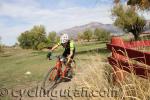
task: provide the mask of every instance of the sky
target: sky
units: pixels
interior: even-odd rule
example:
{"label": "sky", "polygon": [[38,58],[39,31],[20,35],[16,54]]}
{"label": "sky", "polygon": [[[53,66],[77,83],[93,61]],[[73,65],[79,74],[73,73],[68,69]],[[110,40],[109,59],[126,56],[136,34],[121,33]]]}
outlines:
{"label": "sky", "polygon": [[[111,10],[113,6],[113,0],[0,0],[0,37],[2,38],[1,42],[6,45],[12,45],[16,43],[17,41],[17,37],[23,32],[27,30],[29,30],[35,25],[44,25],[47,33],[51,31],[55,31],[58,32],[62,30],[76,26],[87,24],[91,22],[100,22],[104,24],[112,24],[113,20],[111,16]],[[149,17],[148,13],[144,13],[145,18]]]}

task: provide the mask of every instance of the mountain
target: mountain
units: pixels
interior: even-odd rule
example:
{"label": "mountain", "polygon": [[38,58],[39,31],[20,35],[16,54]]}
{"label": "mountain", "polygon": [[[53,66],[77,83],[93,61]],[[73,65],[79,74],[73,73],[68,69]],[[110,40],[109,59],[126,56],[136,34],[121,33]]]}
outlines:
{"label": "mountain", "polygon": [[122,30],[111,24],[104,24],[96,22],[91,22],[91,23],[79,26],[77,26],[67,29],[60,31],[59,34],[62,33],[66,33],[70,35],[72,37],[76,37],[78,33],[82,33],[83,32],[87,29],[95,30],[96,28],[100,29],[104,29],[112,33],[113,34],[115,34],[120,35],[124,33]]}

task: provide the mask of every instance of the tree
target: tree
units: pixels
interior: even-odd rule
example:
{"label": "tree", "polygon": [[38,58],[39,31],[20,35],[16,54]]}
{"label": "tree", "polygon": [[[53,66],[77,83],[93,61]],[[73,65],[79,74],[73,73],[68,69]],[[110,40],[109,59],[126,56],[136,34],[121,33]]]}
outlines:
{"label": "tree", "polygon": [[127,3],[129,5],[135,6],[139,7],[139,8],[144,10],[145,9],[149,10],[150,8],[150,0],[128,0]]}
{"label": "tree", "polygon": [[0,38],[0,45],[1,43],[1,36]]}
{"label": "tree", "polygon": [[22,33],[21,34],[18,38],[19,43],[22,48],[27,49],[36,49],[37,50],[38,49],[38,45],[43,42],[46,43],[47,39],[46,38],[46,34],[44,26],[40,25],[41,26],[34,26],[31,30],[27,31],[26,31]]}
{"label": "tree", "polygon": [[96,28],[94,32],[94,35],[97,40],[100,41],[102,32],[100,29]]}
{"label": "tree", "polygon": [[[150,10],[150,0],[125,0],[127,1],[127,5],[134,6],[135,8],[135,6],[143,10]],[[114,0],[115,5],[116,4],[120,3],[121,0]]]}
{"label": "tree", "polygon": [[2,51],[2,47],[1,40],[1,36],[0,38],[0,52]]}
{"label": "tree", "polygon": [[37,49],[37,50],[41,50],[46,47],[47,47],[47,44],[44,42],[42,42],[38,44]]}
{"label": "tree", "polygon": [[83,39],[83,34],[82,33],[78,33],[77,36],[78,41],[79,40]]}
{"label": "tree", "polygon": [[18,38],[19,45],[24,49],[27,49],[32,48],[33,42],[32,43],[32,38],[29,31],[26,31],[22,33],[21,34]]}
{"label": "tree", "polygon": [[49,42],[54,43],[56,42],[56,36],[57,36],[56,32],[52,31],[54,32],[49,32],[48,37]]}
{"label": "tree", "polygon": [[106,41],[110,40],[110,32],[106,31],[107,30],[102,30],[101,39],[102,41]]}
{"label": "tree", "polygon": [[101,40],[102,41],[106,41],[110,39],[110,32],[107,31],[103,29],[100,29],[96,28],[94,32],[95,39],[96,38],[99,42]]}
{"label": "tree", "polygon": [[86,30],[83,34],[83,39],[87,40],[89,42],[91,40],[93,33],[92,31],[88,29],[89,30]]}
{"label": "tree", "polygon": [[46,40],[46,36],[45,27],[41,25],[37,26],[35,26],[31,29],[30,33],[32,37],[32,43],[33,41],[32,45],[33,49],[38,49],[37,46],[42,42],[46,42],[47,38]]}
{"label": "tree", "polygon": [[140,33],[144,30],[145,22],[146,24],[144,17],[139,16],[135,10],[131,7],[124,9],[122,5],[118,5],[120,6],[115,6],[112,10],[112,15],[116,17],[116,19],[114,23],[115,25],[121,28],[125,31],[127,32],[131,32],[134,36],[135,40],[138,40]]}
{"label": "tree", "polygon": [[58,43],[60,40],[60,36],[56,36],[56,42]]}

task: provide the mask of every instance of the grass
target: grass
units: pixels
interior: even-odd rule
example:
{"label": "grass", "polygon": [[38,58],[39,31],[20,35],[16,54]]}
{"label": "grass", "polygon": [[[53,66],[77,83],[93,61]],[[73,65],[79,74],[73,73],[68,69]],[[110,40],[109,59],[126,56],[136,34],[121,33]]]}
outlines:
{"label": "grass", "polygon": [[[17,49],[13,51],[7,50],[4,51],[10,51],[4,55],[9,55],[9,57],[0,57],[0,68],[3,70],[0,70],[0,79],[1,81],[0,86],[3,87],[8,87],[6,88],[12,87],[10,88],[17,86],[15,85],[20,85],[29,83],[35,81],[39,82],[37,80],[41,79],[44,73],[43,72],[47,70],[48,66],[53,64],[55,62],[50,62],[46,60],[45,55],[46,54],[36,53],[31,50],[27,50]],[[30,71],[32,74],[28,76],[24,74],[28,71]]]}
{"label": "grass", "polygon": [[[100,89],[107,89],[105,90],[114,89],[117,93],[117,95],[113,95],[113,97],[110,93],[109,97],[106,93],[104,96],[93,97],[91,96],[84,98],[73,98],[73,100],[150,100],[150,82],[149,78],[148,80],[135,76],[132,72],[131,74],[127,73],[126,74],[125,80],[120,84],[114,84],[112,78],[112,66],[109,65],[107,61],[107,57],[108,55],[109,57],[110,53],[106,48],[106,47],[105,43],[99,42],[91,42],[87,43],[77,43],[76,45],[76,49],[77,55],[76,53],[75,59],[77,63],[77,70],[79,71],[76,75],[75,74],[76,78],[74,85],[75,89],[76,87],[80,89],[83,87],[87,87],[89,92],[93,91],[92,90],[96,91]],[[21,86],[26,87],[31,85],[40,83],[42,80],[44,75],[47,71],[50,66],[54,65],[54,61],[47,61],[46,56],[47,52],[43,51],[21,50],[23,49],[17,48],[10,48],[5,48],[3,53],[0,54],[0,88],[4,87],[5,88],[15,88]],[[57,49],[54,55],[61,54],[62,48]],[[28,70],[29,71],[33,74],[29,75],[25,75],[25,74]]]}
{"label": "grass", "polygon": [[150,52],[150,47],[138,47],[133,49],[138,50],[144,52]]}
{"label": "grass", "polygon": [[[92,55],[87,55],[81,56],[79,55],[80,60],[79,58],[78,60],[79,64],[78,66],[82,72],[79,72],[76,78],[75,82],[74,87],[81,91],[84,87],[86,91],[87,90],[85,94],[81,97],[77,98],[73,98],[73,100],[115,100],[115,95],[113,95],[108,91],[112,89],[108,83],[105,73],[106,72],[107,74],[108,70],[108,69],[106,70],[107,67],[105,67],[110,65],[107,62],[103,61],[103,57],[102,59],[98,53],[96,53]],[[97,97],[95,97],[91,95],[92,91],[95,91],[93,92],[96,96],[97,94]],[[104,90],[106,90],[106,95],[104,92]],[[109,94],[108,96],[107,94],[108,92]],[[111,71],[110,69],[109,71]]]}
{"label": "grass", "polygon": [[[117,95],[111,98],[112,97],[105,96],[107,97],[101,97],[101,96],[94,98],[96,97],[79,98],[79,100],[150,100],[150,79],[144,79],[138,76],[134,75],[134,71],[133,73],[126,73],[125,75],[125,79],[121,82],[119,83],[115,82],[112,80],[113,76],[112,70],[112,66],[106,63],[102,63],[105,58],[106,60],[106,56],[100,58],[100,55],[96,54],[98,55],[88,55],[88,56],[83,58],[83,59],[86,58],[84,62],[79,60],[81,66],[85,66],[83,68],[86,74],[81,74],[80,77],[77,78],[76,83],[76,87],[79,87],[80,89],[83,87],[88,87],[88,89],[93,90],[97,90],[101,88],[109,89],[113,89],[117,90]],[[136,48],[136,50],[140,50],[145,52],[149,52],[149,47],[145,47],[147,48]],[[130,63],[134,64],[135,63],[134,61],[130,61]],[[127,37],[123,37],[126,38],[128,41],[128,38]],[[108,53],[105,54],[108,56]]]}
{"label": "grass", "polygon": [[[47,52],[43,51],[24,50],[20,48],[5,48],[3,53],[0,54],[0,88],[5,88],[9,89],[14,88],[22,88],[31,87],[38,84],[42,81],[44,76],[48,70],[49,68],[53,66],[55,62],[54,60],[50,61],[46,59],[46,56]],[[89,62],[89,61],[91,54],[93,58],[96,57],[102,57],[106,59],[106,55],[110,54],[109,53],[106,49],[106,47],[105,43],[98,42],[90,43],[90,42],[88,43],[76,44],[76,51],[77,53],[75,59],[78,65],[78,68],[81,68],[80,70],[84,70],[85,69],[81,69],[86,67],[86,65],[82,67],[82,62]],[[56,55],[61,54],[63,49],[62,48],[58,48],[55,52],[54,55]],[[31,75],[28,75],[24,74],[28,71],[32,72],[31,73]],[[2,99],[8,100],[12,97],[6,97]]]}
{"label": "grass", "polygon": [[[94,55],[86,55],[83,57],[79,57],[81,58],[77,61],[81,64],[78,66],[84,70],[84,72],[83,73],[79,73],[79,74],[75,82],[75,87],[81,89],[84,87],[88,88],[88,93],[90,93],[90,91],[96,91],[102,89],[106,89],[106,92],[106,93],[110,93],[109,95],[105,94],[106,95],[96,97],[90,96],[92,97],[81,98],[83,97],[76,99],[75,97],[74,100],[150,100],[150,79],[144,79],[138,76],[134,75],[134,73],[126,73],[123,81],[119,83],[115,82],[112,80],[113,78],[112,66],[111,66],[106,62],[103,61],[103,58],[99,58],[101,57],[97,54],[92,54]],[[111,94],[113,90],[116,94],[112,95]],[[110,90],[110,92],[107,91],[108,90]]]}
{"label": "grass", "polygon": [[[0,88],[5,87],[9,88],[13,88],[19,86],[28,86],[37,83],[41,82],[45,73],[46,73],[50,66],[53,66],[55,61],[54,60],[50,61],[47,60],[46,57],[47,52],[41,51],[24,50],[19,48],[5,48],[3,53],[0,54]],[[77,56],[80,55],[80,57],[81,57],[88,54],[95,53],[99,52],[94,50],[97,49],[102,49],[101,51],[99,51],[103,56],[104,55],[109,52],[103,52],[103,49],[105,46],[105,44],[103,43],[93,43],[91,44],[76,44],[76,48]],[[62,50],[62,48],[59,48],[55,53],[54,55],[61,54]],[[24,74],[28,71],[32,72],[31,73],[31,75],[28,75]],[[77,58],[75,59],[79,59],[81,58]],[[81,54],[79,53],[82,52]]]}
{"label": "grass", "polygon": [[118,86],[122,92],[122,95],[115,100],[121,100],[119,99],[124,98],[126,100],[149,100],[150,98],[150,93],[149,95],[150,87],[150,80],[147,80],[134,75],[133,73],[129,74],[130,73],[127,73],[124,81]]}
{"label": "grass", "polygon": [[[150,100],[150,93],[149,95],[150,89],[150,78],[146,79],[142,78],[138,76],[136,76],[134,71],[130,73],[125,72],[124,75],[124,80],[120,82],[121,81],[117,82],[112,82],[114,81],[110,79],[112,78],[111,76],[113,75],[111,75],[109,70],[108,69],[112,70],[111,67],[112,66],[107,66],[106,72],[107,72],[106,76],[107,76],[108,83],[111,83],[109,84],[111,87],[115,87],[114,86],[119,88],[121,95],[120,95],[116,98],[114,99],[117,100],[123,100],[121,99],[126,100]],[[132,65],[135,64],[141,65],[142,67],[146,67],[146,68],[150,66],[146,66],[146,65],[136,61],[132,59],[128,59],[130,60],[128,62],[131,68],[132,71]],[[146,52],[149,52],[149,47],[143,47],[145,48],[139,47],[135,48],[134,49]],[[115,65],[117,66],[121,66],[119,65],[118,64],[120,63],[118,62],[119,63]],[[127,66],[123,66],[121,67],[125,67]]]}

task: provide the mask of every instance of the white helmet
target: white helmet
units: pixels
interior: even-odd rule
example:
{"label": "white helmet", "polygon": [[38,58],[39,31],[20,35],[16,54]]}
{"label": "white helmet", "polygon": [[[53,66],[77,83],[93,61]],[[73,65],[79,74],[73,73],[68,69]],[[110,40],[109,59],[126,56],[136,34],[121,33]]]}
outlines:
{"label": "white helmet", "polygon": [[68,42],[69,38],[68,34],[63,34],[60,38],[61,43],[64,43]]}

